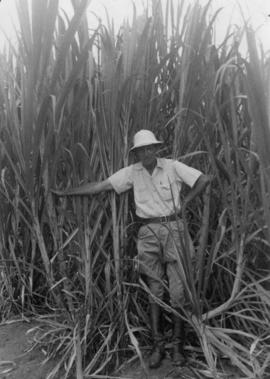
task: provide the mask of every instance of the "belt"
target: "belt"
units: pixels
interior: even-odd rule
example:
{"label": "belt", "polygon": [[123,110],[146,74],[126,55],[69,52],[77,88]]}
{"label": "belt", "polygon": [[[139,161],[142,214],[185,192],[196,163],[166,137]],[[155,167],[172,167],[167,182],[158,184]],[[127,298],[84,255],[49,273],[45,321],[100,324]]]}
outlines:
{"label": "belt", "polygon": [[181,216],[178,214],[171,214],[173,215],[159,217],[147,218],[142,218],[138,219],[144,224],[155,223],[161,223],[166,222],[175,221]]}

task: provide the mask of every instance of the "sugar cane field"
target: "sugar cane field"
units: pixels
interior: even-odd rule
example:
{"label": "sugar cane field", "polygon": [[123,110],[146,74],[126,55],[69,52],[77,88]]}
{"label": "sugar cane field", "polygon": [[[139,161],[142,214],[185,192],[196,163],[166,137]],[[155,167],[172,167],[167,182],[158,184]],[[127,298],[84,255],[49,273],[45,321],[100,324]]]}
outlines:
{"label": "sugar cane field", "polygon": [[[270,379],[270,230],[270,114],[269,99],[270,69],[269,50],[261,42],[255,29],[244,13],[237,25],[228,23],[222,36],[217,36],[223,9],[212,7],[213,1],[155,0],[130,6],[130,16],[118,25],[104,5],[105,17],[99,17],[88,0],[68,0],[68,12],[59,0],[21,0],[15,2],[16,27],[0,49],[0,377],[12,379],[163,378]],[[133,193],[129,191],[119,195],[112,191],[94,196],[56,197],[52,189],[63,190],[90,182],[99,182],[132,162],[132,138],[139,129],[150,129],[163,143],[159,156],[178,160],[207,174],[212,180],[206,191],[189,204],[183,217],[191,235],[196,253],[195,269],[190,263],[189,251],[185,248],[182,259],[184,287],[188,304],[183,310],[186,331],[185,350],[187,361],[184,367],[176,368],[171,364],[172,309],[166,295],[161,303],[167,355],[160,369],[150,370],[146,362],[151,343],[148,302],[149,290],[136,270],[138,224],[135,213]]]}

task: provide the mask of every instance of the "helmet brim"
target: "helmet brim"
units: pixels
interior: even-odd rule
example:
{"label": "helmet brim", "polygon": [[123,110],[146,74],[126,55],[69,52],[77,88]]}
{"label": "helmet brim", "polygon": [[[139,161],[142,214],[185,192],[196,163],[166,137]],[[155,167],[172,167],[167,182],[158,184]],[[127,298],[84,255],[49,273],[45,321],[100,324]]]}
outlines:
{"label": "helmet brim", "polygon": [[141,147],[149,146],[154,145],[159,145],[164,143],[161,141],[157,141],[155,142],[148,143],[144,143],[138,144],[136,145],[131,148],[130,147],[130,151],[133,151]]}

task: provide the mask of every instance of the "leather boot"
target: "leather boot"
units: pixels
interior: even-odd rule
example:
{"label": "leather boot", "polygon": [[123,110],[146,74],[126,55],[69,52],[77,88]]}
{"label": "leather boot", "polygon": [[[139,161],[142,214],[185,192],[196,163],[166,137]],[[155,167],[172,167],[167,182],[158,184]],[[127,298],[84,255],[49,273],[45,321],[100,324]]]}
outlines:
{"label": "leather boot", "polygon": [[[185,334],[184,321],[177,315],[173,315],[173,326],[172,347],[172,358],[174,365],[178,366],[182,366],[185,362],[184,350],[185,338]],[[181,310],[177,310],[178,314]]]}
{"label": "leather boot", "polygon": [[165,355],[165,351],[164,340],[162,334],[160,330],[160,322],[161,310],[159,305],[151,302],[150,307],[151,327],[152,331],[153,343],[153,348],[151,352],[151,354],[149,358],[149,368],[156,368],[160,366],[163,359]]}

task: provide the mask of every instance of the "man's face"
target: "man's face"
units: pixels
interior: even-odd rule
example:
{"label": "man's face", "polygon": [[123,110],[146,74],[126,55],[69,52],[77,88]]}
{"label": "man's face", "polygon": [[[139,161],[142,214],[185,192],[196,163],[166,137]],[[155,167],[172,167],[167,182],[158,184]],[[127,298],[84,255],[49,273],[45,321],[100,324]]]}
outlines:
{"label": "man's face", "polygon": [[150,166],[156,163],[156,153],[157,149],[156,145],[146,145],[148,146],[143,146],[136,149],[136,154],[138,158],[144,166]]}

